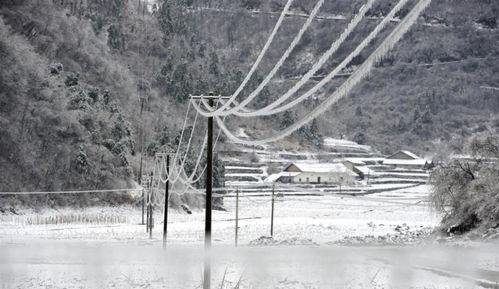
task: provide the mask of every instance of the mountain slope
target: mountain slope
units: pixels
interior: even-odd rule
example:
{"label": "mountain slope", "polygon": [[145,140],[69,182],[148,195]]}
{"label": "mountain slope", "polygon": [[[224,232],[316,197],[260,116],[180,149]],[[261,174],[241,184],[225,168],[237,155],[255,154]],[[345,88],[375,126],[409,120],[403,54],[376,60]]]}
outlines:
{"label": "mountain slope", "polygon": [[[0,49],[2,70],[0,74],[0,168],[2,172],[0,190],[37,190],[126,187],[138,176],[138,152],[144,150],[149,156],[166,147],[176,147],[189,94],[202,94],[211,90],[227,95],[234,91],[245,76],[271,31],[285,1],[195,1],[159,1],[145,9],[142,1],[111,0],[64,1],[3,1],[0,5]],[[482,87],[499,87],[499,54],[497,22],[499,2],[490,0],[444,0],[433,2],[413,28],[362,84],[310,126],[296,134],[282,145],[318,145],[307,130],[311,128],[323,135],[343,136],[378,147],[386,154],[403,147],[425,154],[435,150],[460,149],[459,141],[478,131],[490,131],[496,135],[499,127],[499,91]],[[339,35],[364,1],[337,0],[325,2],[316,20],[271,83],[254,102],[254,107],[261,107],[279,96],[296,82]],[[229,119],[229,127],[243,128],[254,137],[270,134],[303,115],[333,91],[369,54],[389,31],[387,30],[351,63],[345,71],[312,99],[290,112],[259,119]],[[258,85],[287,47],[305,20],[315,2],[296,0],[266,57],[242,94],[246,95]],[[396,1],[380,0],[361,24],[305,88],[309,88],[338,63],[370,32]],[[194,148],[199,148],[204,126],[198,126]],[[409,1],[410,5],[397,16],[402,18],[415,1]]]}

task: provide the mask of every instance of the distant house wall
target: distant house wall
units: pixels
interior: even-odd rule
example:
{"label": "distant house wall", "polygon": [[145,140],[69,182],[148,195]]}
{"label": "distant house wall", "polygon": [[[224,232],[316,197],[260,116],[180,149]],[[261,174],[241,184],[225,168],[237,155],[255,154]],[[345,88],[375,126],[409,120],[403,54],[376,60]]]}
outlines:
{"label": "distant house wall", "polygon": [[353,171],[354,171],[355,164],[352,162],[347,160],[342,162],[348,169],[349,169]]}
{"label": "distant house wall", "polygon": [[333,181],[333,174],[331,173],[322,173],[306,172],[302,172],[302,173],[294,177],[293,178],[293,182],[296,183],[319,183],[318,177],[319,179],[320,177],[320,183],[332,183]]}
{"label": "distant house wall", "polygon": [[342,184],[352,183],[355,181],[355,177],[351,174],[345,173],[322,173],[304,172],[292,178],[293,183],[305,183],[303,184],[310,183],[315,184],[319,183],[317,178],[320,178],[320,183],[325,184],[335,184],[344,183]]}
{"label": "distant house wall", "polygon": [[410,170],[411,169],[422,169],[426,166],[423,165],[409,164],[398,164],[394,165],[388,165],[395,168],[406,169]]}

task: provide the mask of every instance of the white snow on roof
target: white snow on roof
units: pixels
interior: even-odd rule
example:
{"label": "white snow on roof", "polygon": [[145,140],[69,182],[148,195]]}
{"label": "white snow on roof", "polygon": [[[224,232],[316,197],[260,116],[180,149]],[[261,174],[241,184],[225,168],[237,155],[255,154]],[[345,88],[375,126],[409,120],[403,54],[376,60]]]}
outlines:
{"label": "white snow on roof", "polygon": [[428,162],[424,159],[420,158],[411,160],[399,159],[387,159],[383,161],[383,164],[388,165],[425,165],[426,162]]}
{"label": "white snow on roof", "polygon": [[264,181],[265,182],[274,182],[278,180],[279,178],[284,177],[292,177],[296,176],[300,174],[300,172],[286,172],[284,171],[279,173],[273,174],[267,177]]}
{"label": "white snow on roof", "polygon": [[356,159],[346,159],[344,160],[352,163],[355,165],[365,165],[364,161]]}
{"label": "white snow on roof", "polygon": [[404,150],[400,151],[411,157],[415,159],[420,159],[420,157],[415,154],[411,152],[406,150]]}
{"label": "white snow on roof", "polygon": [[343,160],[351,162],[354,164],[358,165],[362,165],[366,163],[367,162],[379,162],[385,160],[385,158],[374,157],[370,158],[346,158]]}
{"label": "white snow on roof", "polygon": [[374,175],[375,172],[367,167],[365,166],[356,166],[354,167],[365,175]]}
{"label": "white snow on roof", "polygon": [[293,163],[299,170],[303,172],[320,173],[346,172],[347,173],[349,172],[354,173],[346,167],[346,166],[341,163]]}
{"label": "white snow on roof", "polygon": [[331,147],[344,147],[359,148],[365,150],[369,150],[372,148],[369,146],[365,145],[361,145],[353,141],[351,141],[343,139],[335,139],[330,137],[326,137],[325,139],[324,137],[324,146]]}
{"label": "white snow on roof", "polygon": [[421,159],[420,157],[413,153],[409,151],[405,150],[400,150],[402,151],[399,151],[392,155],[387,158],[389,159],[393,159],[396,154],[403,153],[410,157],[414,159]]}

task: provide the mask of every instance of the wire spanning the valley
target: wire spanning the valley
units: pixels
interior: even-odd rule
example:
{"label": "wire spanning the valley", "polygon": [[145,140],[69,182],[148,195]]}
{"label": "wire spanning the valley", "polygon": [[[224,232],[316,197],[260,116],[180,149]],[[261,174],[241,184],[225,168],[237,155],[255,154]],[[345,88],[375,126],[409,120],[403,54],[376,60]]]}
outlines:
{"label": "wire spanning the valley", "polygon": [[[374,65],[384,57],[395,45],[416,21],[425,8],[430,4],[431,0],[420,0],[414,7],[382,43],[352,75],[326,99],[314,109],[301,119],[285,129],[275,133],[273,136],[257,140],[251,140],[239,138],[227,128],[223,121],[217,115],[215,118],[218,124],[227,137],[232,141],[237,143],[249,145],[262,145],[271,142],[275,142],[288,136],[327,110],[333,104],[346,95],[361,81],[368,76]],[[400,0],[404,2],[406,0]]]}
{"label": "wire spanning the valley", "polygon": [[[348,94],[354,87],[370,74],[372,69],[401,39],[417,20],[423,11],[430,4],[432,0],[419,0],[381,43],[357,69],[329,96],[316,107],[295,123],[269,137],[261,139],[247,139],[236,136],[225,124],[226,117],[232,116],[243,117],[258,117],[271,115],[287,111],[314,95],[344,69],[357,56],[377,37],[407,4],[410,0],[399,0],[391,10],[358,46],[320,81],[306,92],[291,101],[287,102],[295,93],[307,83],[310,79],[332,56],[348,38],[372,7],[376,0],[367,0],[366,4],[362,6],[339,37],[303,77],[292,88],[265,107],[250,111],[247,106],[257,97],[279,70],[295,48],[323,5],[324,0],[318,0],[308,18],[284,53],[257,88],[241,101],[236,101],[265,56],[294,0],[288,0],[268,39],[250,70],[240,85],[230,97],[219,106],[212,108],[203,97],[197,101],[193,100],[189,102],[178,146],[174,158],[170,174],[167,173],[164,157],[159,159],[160,164],[155,164],[153,179],[154,191],[158,192],[161,183],[169,181],[174,185],[178,183],[184,186],[183,192],[175,192],[181,195],[189,192],[203,194],[193,186],[202,177],[206,167],[196,176],[207,141],[205,137],[192,173],[188,175],[185,170],[186,162],[191,145],[199,114],[208,117],[214,117],[219,127],[217,141],[222,131],[232,142],[247,145],[261,145],[283,139],[302,127],[327,110],[332,105]],[[190,134],[183,157],[178,161],[180,151],[183,146],[184,135],[187,125],[191,104],[196,111]],[[156,193],[159,200],[161,194]]]}
{"label": "wire spanning the valley", "polygon": [[[234,111],[237,113],[251,113],[244,107],[255,98],[274,76],[297,45],[324,3],[324,0],[319,0],[303,26],[281,58],[264,80],[243,102],[237,104],[236,98],[258,66],[269,47],[282,22],[284,17],[293,1],[288,1],[268,40],[247,76],[233,95],[219,108],[215,108],[215,112],[210,112],[213,114],[228,107],[232,102],[237,105],[233,108],[223,112],[227,116],[229,112]],[[358,15],[353,19],[339,39],[332,44],[330,49],[324,55],[321,59],[319,64],[315,65],[306,76],[302,83],[306,82],[339,47],[363,18],[368,10],[371,8],[375,0],[369,0],[368,3],[361,8]],[[194,130],[192,130],[187,146],[186,153],[181,163],[180,168],[177,168],[177,159],[181,146],[184,132],[187,126],[187,120],[191,104],[196,108],[197,112],[193,126],[194,127],[199,113],[205,116],[209,115],[206,111],[202,110],[195,102],[189,101],[177,149],[175,153],[173,164],[173,171],[177,171],[176,176],[172,178],[171,175],[167,175],[165,179],[160,176],[162,183],[171,180],[175,183],[179,178],[182,170],[184,171],[186,157],[188,153]],[[192,175],[185,180],[179,179],[186,185],[191,185],[199,180],[203,173],[195,181],[193,178],[201,159],[201,154],[205,147],[206,143],[205,139],[194,169]],[[201,103],[208,108],[209,106],[205,100],[201,98]],[[296,90],[304,84],[295,86]],[[289,93],[289,97],[293,93]],[[220,135],[220,130],[217,139]]]}

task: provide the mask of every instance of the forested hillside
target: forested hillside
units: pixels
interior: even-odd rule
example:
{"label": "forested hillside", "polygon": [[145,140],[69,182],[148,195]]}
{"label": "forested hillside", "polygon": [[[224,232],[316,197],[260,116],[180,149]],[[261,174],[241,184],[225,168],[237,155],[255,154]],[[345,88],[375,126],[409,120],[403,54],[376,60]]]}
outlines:
{"label": "forested hillside", "polygon": [[[234,91],[245,76],[269,35],[285,2],[281,0],[248,0],[226,1],[167,0],[147,3],[136,0],[6,0],[0,2],[0,169],[0,191],[129,187],[137,176],[140,151],[150,156],[164,147],[176,148],[189,94],[202,94],[211,91],[226,95]],[[327,113],[292,137],[297,146],[317,146],[317,135],[343,136],[378,147],[385,153],[404,147],[426,154],[443,147],[460,150],[460,141],[475,132],[488,131],[497,134],[499,127],[499,91],[486,87],[499,87],[499,2],[492,0],[434,0],[424,15],[387,57],[373,71],[370,77]],[[364,2],[360,0],[327,0],[314,22],[272,82],[253,103],[254,107],[260,107],[276,98],[294,84],[339,35]],[[336,78],[318,94],[293,111],[261,119],[229,119],[229,128],[243,127],[255,136],[265,136],[293,122],[329,95],[368,55],[381,42],[381,38],[374,42],[343,71],[344,76]],[[264,60],[242,95],[246,95],[256,87],[287,47],[304,22],[315,1],[295,0],[291,10]],[[396,2],[392,0],[379,0],[353,34],[306,87],[310,87],[344,58],[374,27]],[[404,9],[397,17],[403,17],[408,9]]]}

